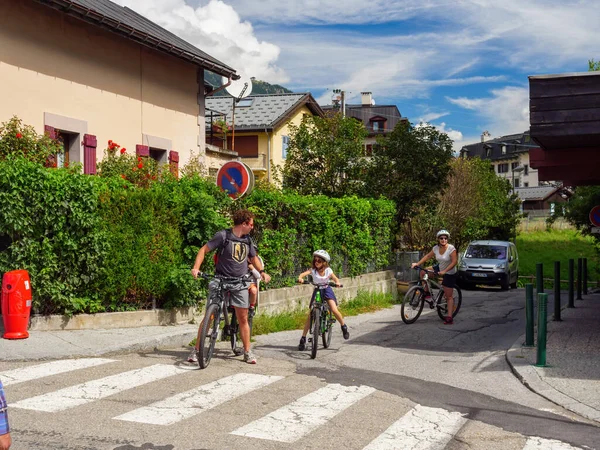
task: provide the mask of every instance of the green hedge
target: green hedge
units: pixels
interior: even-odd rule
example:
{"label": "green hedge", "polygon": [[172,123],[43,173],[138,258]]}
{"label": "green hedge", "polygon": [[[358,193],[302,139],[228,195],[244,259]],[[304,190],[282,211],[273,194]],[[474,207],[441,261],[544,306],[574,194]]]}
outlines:
{"label": "green hedge", "polygon": [[[332,265],[338,276],[354,275],[387,267],[391,246],[391,228],[395,207],[391,201],[352,198],[332,199],[323,196],[309,197],[281,193],[272,189],[257,189],[246,199],[234,203],[211,182],[195,176],[177,180],[166,175],[145,187],[140,187],[119,176],[98,177],[82,175],[71,169],[48,169],[39,164],[14,157],[0,161],[0,273],[17,269],[28,269],[31,278],[35,313],[48,314],[114,311],[193,305],[204,295],[204,284],[192,278],[189,271],[198,250],[219,230],[231,225],[228,216],[238,207],[247,207],[256,213],[256,240],[269,272],[274,276],[273,287],[292,284],[299,272],[309,267],[313,250],[324,247],[333,255]],[[202,269],[212,271],[212,259],[207,259]]]}

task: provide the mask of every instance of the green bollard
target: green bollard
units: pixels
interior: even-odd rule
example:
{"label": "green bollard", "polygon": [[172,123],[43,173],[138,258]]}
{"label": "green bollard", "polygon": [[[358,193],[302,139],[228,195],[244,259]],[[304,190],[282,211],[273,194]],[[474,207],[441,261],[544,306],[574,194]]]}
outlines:
{"label": "green bollard", "polygon": [[536,290],[538,294],[544,292],[543,268],[543,263],[537,263],[536,266]]}
{"label": "green bollard", "polygon": [[569,308],[573,308],[575,307],[574,300],[574,261],[573,259],[569,259],[568,266],[568,306]]}
{"label": "green bollard", "polygon": [[553,321],[561,321],[561,307],[560,274],[560,262],[555,260],[554,267],[554,314]]}
{"label": "green bollard", "polygon": [[583,293],[584,295],[588,295],[588,291],[587,282],[588,281],[587,276],[587,258],[583,258]]}
{"label": "green bollard", "polygon": [[577,300],[582,300],[582,258],[578,258],[577,267],[577,286],[576,284],[577,292]]}
{"label": "green bollard", "polygon": [[526,303],[526,334],[525,347],[534,347],[534,311],[533,288],[533,284],[529,283],[525,285]]}
{"label": "green bollard", "polygon": [[541,367],[546,367],[546,354],[547,332],[547,300],[548,294],[542,293],[538,293],[538,317],[537,340],[537,353],[536,366]]}

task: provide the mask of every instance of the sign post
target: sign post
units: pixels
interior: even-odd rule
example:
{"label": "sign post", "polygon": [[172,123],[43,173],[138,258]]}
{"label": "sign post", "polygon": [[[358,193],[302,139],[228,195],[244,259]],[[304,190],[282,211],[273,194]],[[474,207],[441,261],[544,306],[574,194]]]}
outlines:
{"label": "sign post", "polygon": [[254,175],[251,169],[245,164],[238,161],[230,161],[225,164],[218,170],[216,180],[218,186],[232,198],[235,199],[242,197],[242,196],[251,192],[254,186]]}

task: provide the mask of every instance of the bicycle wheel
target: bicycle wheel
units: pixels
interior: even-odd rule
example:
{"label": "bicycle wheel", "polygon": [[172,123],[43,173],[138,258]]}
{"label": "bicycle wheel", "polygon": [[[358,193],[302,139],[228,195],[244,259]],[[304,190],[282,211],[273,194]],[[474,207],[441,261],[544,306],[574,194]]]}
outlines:
{"label": "bicycle wheel", "polygon": [[322,318],[323,323],[322,328],[323,332],[322,333],[322,340],[324,348],[329,348],[331,341],[333,329],[333,324],[332,315],[331,311],[328,310]]}
{"label": "bicycle wheel", "polygon": [[[462,301],[462,293],[459,287],[455,287],[453,290],[454,310],[452,315],[453,319],[458,313],[460,309]],[[447,303],[444,298],[443,304],[438,304],[437,307],[438,316],[443,320],[449,315],[448,312]]]}
{"label": "bicycle wheel", "polygon": [[215,346],[218,336],[220,317],[221,312],[218,304],[213,303],[208,306],[203,321],[200,335],[200,339],[198,357],[198,362],[201,369],[205,368],[209,365]]}
{"label": "bicycle wheel", "polygon": [[424,306],[424,289],[418,286],[413,286],[405,293],[401,308],[401,316],[404,323],[408,324],[412,324],[419,318]]}
{"label": "bicycle wheel", "polygon": [[316,358],[318,345],[318,339],[320,334],[321,324],[321,312],[319,308],[314,307],[311,314],[312,316],[311,323],[312,321],[312,339],[311,356],[312,360]]}

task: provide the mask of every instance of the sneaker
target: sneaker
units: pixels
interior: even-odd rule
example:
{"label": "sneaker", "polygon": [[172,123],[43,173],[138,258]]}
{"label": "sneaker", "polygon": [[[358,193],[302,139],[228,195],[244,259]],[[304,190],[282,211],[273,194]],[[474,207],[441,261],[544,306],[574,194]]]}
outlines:
{"label": "sneaker", "polygon": [[243,358],[244,362],[248,363],[249,364],[255,364],[257,363],[257,359],[256,358],[253,354],[252,351],[247,351],[249,352],[244,352],[244,356]]}
{"label": "sneaker", "polygon": [[345,324],[341,326],[341,331],[342,329],[343,336],[345,340],[349,339],[349,333],[346,325]]}
{"label": "sneaker", "polygon": [[452,325],[453,323],[453,318],[451,316],[447,316],[444,321],[443,323],[446,325]]}
{"label": "sneaker", "polygon": [[236,347],[233,349],[233,353],[237,356],[241,356],[244,352],[243,347]]}
{"label": "sneaker", "polygon": [[253,318],[255,314],[255,309],[254,305],[249,306],[248,315],[249,318]]}
{"label": "sneaker", "polygon": [[197,349],[193,348],[189,355],[187,359],[188,362],[193,363],[197,363],[198,361]]}
{"label": "sneaker", "polygon": [[298,350],[303,351],[305,350],[306,346],[306,337],[304,336],[302,336],[300,340],[300,342],[298,346]]}

